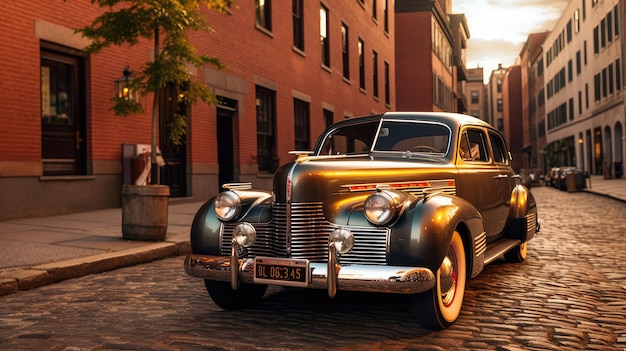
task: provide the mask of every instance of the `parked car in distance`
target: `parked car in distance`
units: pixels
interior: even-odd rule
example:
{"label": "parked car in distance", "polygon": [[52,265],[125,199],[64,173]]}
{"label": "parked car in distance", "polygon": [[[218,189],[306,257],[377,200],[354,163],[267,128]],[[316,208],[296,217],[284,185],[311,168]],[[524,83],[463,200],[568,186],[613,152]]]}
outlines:
{"label": "parked car in distance", "polygon": [[511,159],[504,140],[498,131],[482,120],[461,114],[395,112],[343,120],[329,127],[318,139],[313,151],[299,152],[295,160],[279,168],[274,175],[273,190],[254,189],[249,183],[224,184],[224,191],[206,202],[195,215],[191,231],[191,254],[185,259],[184,268],[189,275],[203,279],[208,293],[216,304],[227,310],[247,307],[260,303],[268,285],[325,289],[331,298],[343,290],[410,295],[417,322],[428,328],[441,329],[448,327],[459,317],[467,281],[480,273],[485,265],[501,258],[511,262],[521,262],[526,258],[527,243],[538,230],[536,201],[511,168]]}

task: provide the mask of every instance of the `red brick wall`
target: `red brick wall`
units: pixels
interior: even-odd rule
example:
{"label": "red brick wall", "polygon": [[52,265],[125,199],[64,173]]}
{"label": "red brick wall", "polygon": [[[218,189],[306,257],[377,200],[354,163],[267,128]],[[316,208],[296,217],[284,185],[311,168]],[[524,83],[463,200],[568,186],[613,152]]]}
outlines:
{"label": "red brick wall", "polygon": [[421,12],[396,13],[396,38],[395,42],[396,58],[396,99],[397,109],[403,111],[432,111],[433,107],[432,76],[434,62],[433,61],[431,38],[431,19],[432,13],[428,11]]}

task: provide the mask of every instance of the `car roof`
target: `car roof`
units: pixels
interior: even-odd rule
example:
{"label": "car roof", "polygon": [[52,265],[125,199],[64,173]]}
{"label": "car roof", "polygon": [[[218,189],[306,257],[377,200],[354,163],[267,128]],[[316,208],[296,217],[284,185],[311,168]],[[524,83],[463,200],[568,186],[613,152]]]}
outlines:
{"label": "car roof", "polygon": [[468,125],[476,125],[486,127],[493,128],[490,124],[476,117],[463,114],[446,112],[387,112],[383,114],[381,114],[357,117],[346,119],[336,123],[336,127],[367,122],[373,122],[382,118],[387,119],[391,119],[413,121],[417,120],[435,122],[439,122],[447,125],[453,130],[457,130],[463,126]]}

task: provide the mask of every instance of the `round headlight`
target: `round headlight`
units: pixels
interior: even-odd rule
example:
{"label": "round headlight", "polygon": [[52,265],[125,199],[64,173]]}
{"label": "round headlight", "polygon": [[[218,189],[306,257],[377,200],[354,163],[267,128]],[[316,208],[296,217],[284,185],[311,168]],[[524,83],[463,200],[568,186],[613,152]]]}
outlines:
{"label": "round headlight", "polygon": [[376,192],[368,197],[365,201],[364,205],[365,215],[368,221],[376,225],[384,225],[390,222],[394,218],[396,209],[394,199],[388,194],[384,192]]}
{"label": "round headlight", "polygon": [[236,217],[239,214],[241,206],[241,201],[239,197],[235,192],[230,191],[226,191],[218,194],[214,201],[214,206],[215,212],[218,218],[223,221],[229,221]]}
{"label": "round headlight", "polygon": [[240,246],[244,247],[248,247],[252,245],[256,239],[256,231],[254,227],[250,224],[246,222],[239,224],[234,228],[233,233],[233,238]]}
{"label": "round headlight", "polygon": [[341,254],[345,253],[351,250],[354,244],[354,235],[348,230],[344,228],[337,228],[330,234],[329,241],[332,243],[334,243],[338,253]]}

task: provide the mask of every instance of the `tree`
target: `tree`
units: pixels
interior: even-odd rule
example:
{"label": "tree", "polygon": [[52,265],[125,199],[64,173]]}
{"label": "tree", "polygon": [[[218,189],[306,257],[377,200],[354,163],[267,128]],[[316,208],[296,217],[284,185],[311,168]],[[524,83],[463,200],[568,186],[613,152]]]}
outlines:
{"label": "tree", "polygon": [[[214,97],[203,83],[194,80],[186,65],[201,66],[210,65],[220,69],[224,68],[223,63],[217,58],[197,53],[188,36],[189,32],[203,30],[210,33],[210,26],[201,11],[201,6],[222,13],[229,9],[234,0],[91,0],[92,4],[109,9],[98,17],[90,25],[76,30],[92,42],[85,50],[89,53],[96,53],[110,46],[137,45],[141,39],[154,40],[154,59],[143,66],[129,82],[129,89],[142,96],[153,93],[151,150],[156,151],[156,140],[158,132],[159,93],[168,83],[180,88],[184,85],[186,102],[194,103],[199,99],[208,104],[214,103]],[[139,102],[116,95],[112,99],[114,114],[125,116],[144,112],[143,106]],[[170,126],[172,132],[169,137],[175,145],[179,145],[186,132],[186,116],[176,115]],[[158,168],[156,164],[156,152],[151,152],[152,181],[158,179]]]}

